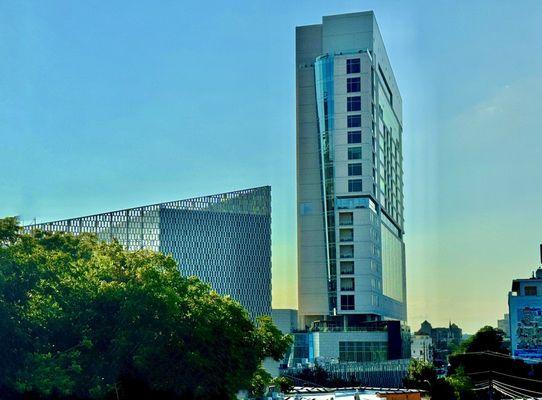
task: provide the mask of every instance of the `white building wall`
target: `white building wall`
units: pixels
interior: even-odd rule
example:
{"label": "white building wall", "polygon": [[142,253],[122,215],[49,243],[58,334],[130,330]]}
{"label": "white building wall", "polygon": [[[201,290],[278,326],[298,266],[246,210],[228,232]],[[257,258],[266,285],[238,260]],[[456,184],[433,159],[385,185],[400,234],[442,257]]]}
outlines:
{"label": "white building wall", "polygon": [[432,338],[427,335],[413,335],[411,345],[411,357],[415,359],[431,363],[433,362],[433,347]]}
{"label": "white building wall", "polygon": [[322,54],[321,39],[322,25],[311,25],[313,26],[298,27],[296,31],[296,83],[297,125],[297,174],[298,240],[298,303],[300,322],[301,327],[311,322],[303,320],[305,315],[313,315],[322,316],[328,314],[326,248],[324,225],[322,190],[320,176],[320,159],[316,105],[316,96],[314,82],[314,59]]}

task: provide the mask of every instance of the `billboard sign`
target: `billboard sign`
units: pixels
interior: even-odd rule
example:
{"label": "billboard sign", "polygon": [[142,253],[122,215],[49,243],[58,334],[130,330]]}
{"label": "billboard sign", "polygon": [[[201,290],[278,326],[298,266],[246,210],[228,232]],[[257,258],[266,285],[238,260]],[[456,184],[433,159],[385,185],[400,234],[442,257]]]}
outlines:
{"label": "billboard sign", "polygon": [[514,356],[527,359],[542,359],[542,306],[540,307],[525,307],[517,310],[516,342],[517,344],[514,352]]}

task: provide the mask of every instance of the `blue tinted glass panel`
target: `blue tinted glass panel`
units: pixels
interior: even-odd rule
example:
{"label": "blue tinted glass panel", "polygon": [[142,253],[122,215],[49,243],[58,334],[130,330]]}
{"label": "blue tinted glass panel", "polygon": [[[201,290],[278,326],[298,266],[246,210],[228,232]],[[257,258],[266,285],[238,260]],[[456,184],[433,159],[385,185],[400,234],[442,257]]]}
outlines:
{"label": "blue tinted glass panel", "polygon": [[360,92],[361,89],[360,84],[360,78],[358,77],[354,77],[356,78],[347,78],[347,92],[349,93]]}
{"label": "blue tinted glass panel", "polygon": [[362,155],[361,151],[361,147],[350,147],[352,148],[348,148],[348,159],[350,160],[357,159],[361,159]]}
{"label": "blue tinted glass panel", "polygon": [[348,59],[346,64],[347,70],[347,74],[356,73],[360,73],[360,59],[358,58],[356,59]]}
{"label": "blue tinted glass panel", "polygon": [[347,124],[348,128],[357,127],[361,127],[361,115],[349,115],[347,118]]}
{"label": "blue tinted glass panel", "polygon": [[362,190],[362,180],[360,179],[355,179],[353,180],[349,180],[348,183],[348,191],[351,192],[361,192]]}
{"label": "blue tinted glass panel", "polygon": [[360,96],[357,96],[353,97],[348,97],[347,100],[347,111],[360,111],[361,109],[361,98]]}
{"label": "blue tinted glass panel", "polygon": [[357,143],[361,143],[361,131],[350,131],[352,132],[348,132],[348,143],[350,144]]}

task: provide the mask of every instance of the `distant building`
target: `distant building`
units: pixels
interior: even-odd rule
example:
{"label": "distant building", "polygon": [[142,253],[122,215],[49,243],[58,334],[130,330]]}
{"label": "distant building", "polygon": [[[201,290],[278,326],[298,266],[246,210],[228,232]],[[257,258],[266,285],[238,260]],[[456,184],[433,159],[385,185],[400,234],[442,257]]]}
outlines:
{"label": "distant building", "polygon": [[451,344],[457,345],[461,344],[463,332],[462,334],[462,329],[458,327],[455,323],[450,323],[449,326],[449,331]]}
{"label": "distant building", "polygon": [[423,321],[420,328],[416,334],[425,335],[429,335],[429,337],[432,333],[432,325],[426,320],[424,321]]}
{"label": "distant building", "polygon": [[499,319],[497,323],[497,328],[502,331],[504,332],[506,338],[510,338],[510,322],[509,315],[508,313],[504,314],[504,315],[503,319]]}
{"label": "distant building", "polygon": [[511,351],[513,356],[527,360],[542,360],[542,268],[539,268],[530,279],[513,279],[512,287],[508,297],[510,326]]}
{"label": "distant building", "polygon": [[26,232],[36,229],[58,232],[69,232],[74,234],[91,233],[106,241],[118,240],[127,250],[149,249],[172,255],[183,275],[194,275],[212,286],[218,293],[230,296],[241,303],[249,312],[252,317],[271,314],[271,188],[267,186],[208,196],[168,202],[64,220],[30,225],[25,227]]}
{"label": "distant building", "polygon": [[422,334],[415,334],[412,336],[411,349],[411,357],[418,360],[433,363],[433,344],[432,339],[430,335]]}
{"label": "distant building", "polygon": [[462,329],[455,324],[450,322],[448,327],[441,327],[433,328],[431,324],[427,321],[422,322],[420,329],[414,335],[425,335],[431,337],[433,349],[433,362],[438,367],[445,367],[448,362],[448,356],[452,347],[457,346],[462,342],[463,336]]}

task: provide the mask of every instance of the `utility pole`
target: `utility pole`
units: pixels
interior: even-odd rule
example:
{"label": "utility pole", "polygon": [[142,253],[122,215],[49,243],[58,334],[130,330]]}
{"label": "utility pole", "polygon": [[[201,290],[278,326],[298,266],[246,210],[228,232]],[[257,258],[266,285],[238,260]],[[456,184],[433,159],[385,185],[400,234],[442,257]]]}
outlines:
{"label": "utility pole", "polygon": [[493,371],[489,371],[489,379],[488,386],[489,384],[488,391],[488,398],[489,400],[493,400],[493,391],[492,374],[491,376],[492,372]]}

